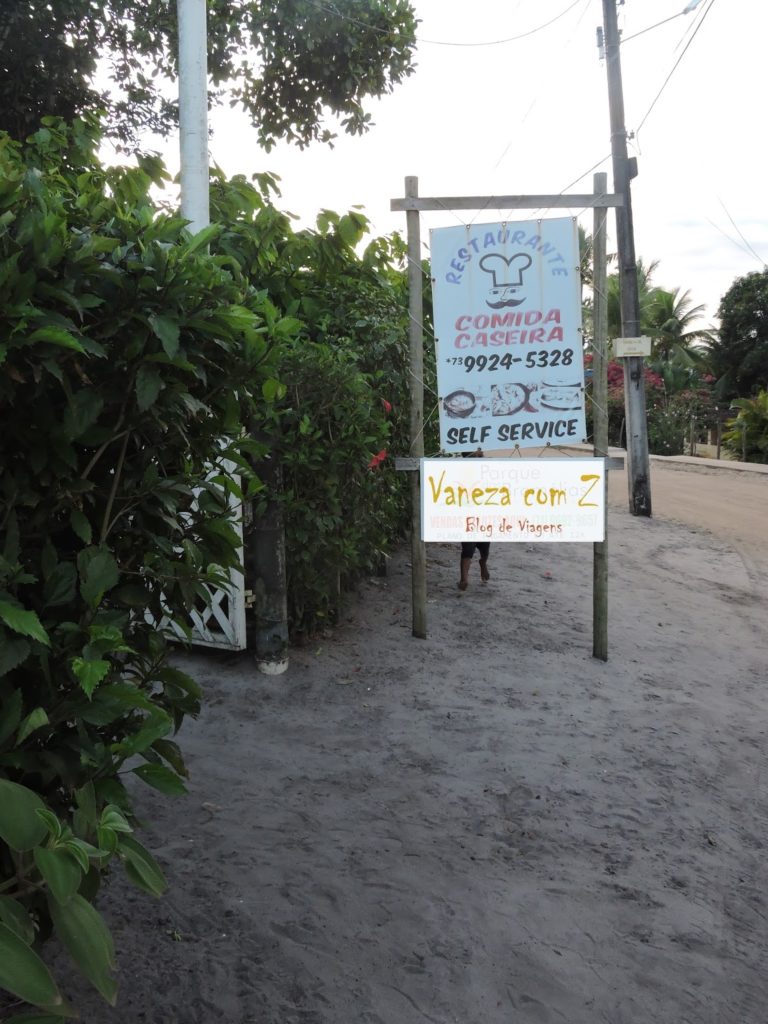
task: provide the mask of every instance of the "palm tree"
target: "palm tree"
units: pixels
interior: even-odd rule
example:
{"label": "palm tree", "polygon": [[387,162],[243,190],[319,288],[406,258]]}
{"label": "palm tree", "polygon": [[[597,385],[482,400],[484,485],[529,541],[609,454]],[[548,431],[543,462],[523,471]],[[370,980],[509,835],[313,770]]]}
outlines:
{"label": "palm tree", "polygon": [[[648,334],[648,316],[653,294],[655,290],[651,284],[651,279],[658,266],[658,261],[654,260],[646,267],[641,258],[636,265],[637,272],[639,305],[640,313],[640,334]],[[622,336],[620,290],[620,277],[618,273],[610,274],[607,280],[607,301],[608,337],[614,338]]]}
{"label": "palm tree", "polygon": [[646,332],[652,337],[654,357],[664,363],[676,362],[682,365],[694,366],[701,362],[702,351],[697,347],[709,344],[713,336],[713,330],[693,327],[694,323],[700,319],[705,309],[704,305],[693,306],[689,291],[681,292],[680,287],[669,291],[662,288],[654,288],[648,298]]}

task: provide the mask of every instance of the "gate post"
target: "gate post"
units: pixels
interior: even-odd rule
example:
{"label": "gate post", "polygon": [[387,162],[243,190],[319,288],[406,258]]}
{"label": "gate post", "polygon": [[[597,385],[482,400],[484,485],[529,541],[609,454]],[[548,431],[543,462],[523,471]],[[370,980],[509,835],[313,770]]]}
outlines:
{"label": "gate post", "polygon": [[254,517],[248,536],[246,561],[252,583],[253,601],[250,631],[258,670],[264,674],[275,675],[284,673],[289,666],[288,651],[287,591],[285,537],[283,514],[279,499],[282,488],[282,474],[275,450],[256,467],[269,497],[261,514]]}

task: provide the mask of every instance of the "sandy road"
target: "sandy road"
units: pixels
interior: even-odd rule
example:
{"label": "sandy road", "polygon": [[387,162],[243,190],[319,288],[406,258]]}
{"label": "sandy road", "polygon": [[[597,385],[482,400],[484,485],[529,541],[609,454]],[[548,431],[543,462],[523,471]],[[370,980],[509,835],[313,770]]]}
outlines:
{"label": "sandy road", "polygon": [[[733,468],[735,464],[701,460],[676,461],[669,459],[651,458],[651,499],[654,518],[680,523],[698,530],[705,530],[735,550],[742,559],[756,593],[764,593],[768,576],[768,467]],[[609,476],[609,506],[628,509],[628,488],[626,471],[612,471]]]}

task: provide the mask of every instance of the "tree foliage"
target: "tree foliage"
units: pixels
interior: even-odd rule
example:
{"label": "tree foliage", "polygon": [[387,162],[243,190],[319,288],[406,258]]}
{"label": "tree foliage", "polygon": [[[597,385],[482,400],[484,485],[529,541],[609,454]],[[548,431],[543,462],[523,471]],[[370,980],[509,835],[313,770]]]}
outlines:
{"label": "tree foliage", "polygon": [[115,999],[114,950],[104,923],[91,904],[107,866],[121,862],[133,883],[156,895],[165,887],[161,869],[133,835],[137,826],[126,776],[168,793],[183,792],[186,771],[180,749],[171,737],[187,714],[197,713],[200,693],[194,681],[168,663],[168,645],[158,623],[171,620],[184,630],[190,609],[237,564],[238,543],[227,498],[242,491],[227,466],[233,460],[247,477],[253,446],[242,430],[255,416],[264,418],[281,389],[272,375],[274,349],[295,330],[231,260],[206,254],[216,228],[190,239],[181,217],[155,212],[147,192],[162,171],[150,161],[135,169],[103,170],[94,159],[89,126],[76,122],[71,130],[50,118],[23,151],[6,136],[0,136],[0,404],[2,411],[0,506],[0,986],[53,1014],[70,1015],[38,949],[52,927],[73,960],[108,1001]]}
{"label": "tree foliage", "polygon": [[[217,174],[211,191],[212,216],[226,226],[216,244],[221,252],[236,258],[279,307],[301,323],[296,336],[276,353],[278,376],[287,383],[284,397],[276,402],[270,420],[260,425],[282,467],[282,489],[275,496],[282,505],[285,519],[289,620],[292,638],[298,640],[337,620],[345,591],[363,574],[372,572],[406,524],[408,503],[405,476],[395,470],[389,453],[400,454],[408,451],[408,320],[406,275],[401,265],[404,249],[399,239],[373,239],[361,255],[356,251],[367,229],[367,219],[356,209],[343,215],[323,209],[314,228],[294,231],[288,217],[276,210],[269,198],[276,181],[264,174],[253,184],[240,177],[228,182]],[[434,380],[434,364],[427,360],[427,381]]]}
{"label": "tree foliage", "polygon": [[653,341],[653,355],[656,360],[665,363],[679,362],[685,365],[694,365],[701,353],[701,346],[712,339],[712,330],[696,326],[704,311],[704,305],[694,305],[689,292],[676,288],[670,291],[657,286],[651,292],[646,314],[648,331]]}
{"label": "tree foliage", "polygon": [[710,343],[708,354],[712,371],[716,377],[718,395],[725,401],[735,397],[747,398],[768,387],[768,270],[762,270],[737,279],[723,297],[718,310],[720,329]]}
{"label": "tree foliage", "polygon": [[186,767],[173,733],[200,706],[198,685],[169,662],[163,620],[185,630],[190,609],[208,601],[208,587],[222,587],[238,556],[228,497],[262,501],[268,488],[254,471],[270,454],[283,462],[285,487],[276,496],[286,511],[292,635],[305,637],[337,617],[343,587],[372,569],[404,524],[404,484],[386,450],[405,451],[407,310],[401,241],[378,239],[356,253],[367,223],[362,214],[322,211],[315,229],[296,232],[270,201],[274,178],[214,180],[211,207],[219,221],[191,239],[177,213],[153,207],[148,189],[166,178],[160,162],[143,157],[134,169],[104,169],[95,158],[93,125],[47,118],[25,147],[0,135],[0,401],[5,429],[0,441],[0,870],[0,987],[52,1016],[69,1013],[40,951],[52,928],[80,969],[109,1002],[115,999],[112,940],[92,903],[105,870],[119,861],[133,882],[155,895],[165,887],[162,870],[135,837],[134,789],[144,783],[170,794],[183,792]]}
{"label": "tree foliage", "polygon": [[727,449],[739,458],[760,463],[768,463],[768,390],[762,390],[753,397],[733,400],[733,408],[738,410],[735,418],[728,423],[728,428],[723,435],[723,441]]}
{"label": "tree foliage", "polygon": [[[363,105],[367,98],[381,96],[411,73],[416,21],[409,0],[340,0],[337,4],[306,0],[208,0],[210,100],[227,100],[244,108],[257,128],[261,144],[268,149],[280,138],[305,146],[313,140],[331,141],[335,133],[323,122],[327,111],[350,133],[362,133],[371,121]],[[102,107],[108,112],[108,132],[129,145],[145,130],[167,135],[177,120],[176,89],[161,86],[177,73],[176,0],[4,0],[0,8],[0,127],[19,140],[36,130],[43,115],[57,115],[69,120],[76,114]],[[95,85],[97,57],[103,58],[109,69],[110,87],[106,92]]]}

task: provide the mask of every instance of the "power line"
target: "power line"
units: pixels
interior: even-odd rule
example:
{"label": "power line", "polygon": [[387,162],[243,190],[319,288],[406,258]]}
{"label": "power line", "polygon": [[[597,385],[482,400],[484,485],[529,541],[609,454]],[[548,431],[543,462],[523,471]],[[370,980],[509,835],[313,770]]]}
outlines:
{"label": "power line", "polygon": [[500,45],[520,40],[535,34],[545,29],[559,20],[583,0],[574,0],[575,1],[553,18],[539,26],[526,32],[514,36],[501,39],[479,42],[464,42],[442,41],[426,39],[419,37],[418,42],[433,45],[464,47],[482,47]]}
{"label": "power line", "polygon": [[567,190],[571,188],[587,176],[590,172],[594,171],[603,164],[606,160],[610,159],[612,154],[610,152],[590,167],[578,177],[572,181],[561,190],[559,194],[565,194]]}
{"label": "power line", "polygon": [[[572,42],[576,32],[593,0],[586,0],[584,7],[578,19],[571,35],[564,45],[562,50],[566,50]],[[543,94],[544,90],[539,90],[534,96],[525,114],[521,120],[520,125],[524,123]],[[493,169],[498,168],[502,161],[506,156],[515,139],[514,133],[494,165]]]}
{"label": "power line", "polygon": [[708,223],[733,245],[742,252],[750,255],[749,250],[737,240],[732,237],[725,231],[714,221],[708,217],[706,219]]}
{"label": "power line", "polygon": [[[573,0],[573,2],[556,16],[545,23],[523,33],[507,38],[476,42],[460,42],[435,40],[416,37],[416,42],[432,45],[460,47],[483,47],[501,45],[523,39],[542,31],[562,18],[583,0]],[[324,3],[319,0],[309,0],[315,7],[343,20],[360,26],[383,35],[391,35],[388,31],[346,14],[332,3]]]}
{"label": "power line", "polygon": [[729,220],[749,251],[761,264],[765,265],[765,260],[762,259],[745,237],[726,207],[722,199],[718,197],[720,203]]}
{"label": "power line", "polygon": [[673,66],[644,116],[635,130],[635,134],[639,133],[665,89],[671,78],[697,34],[708,14],[711,10],[716,0],[710,0],[709,4],[679,57]]}

